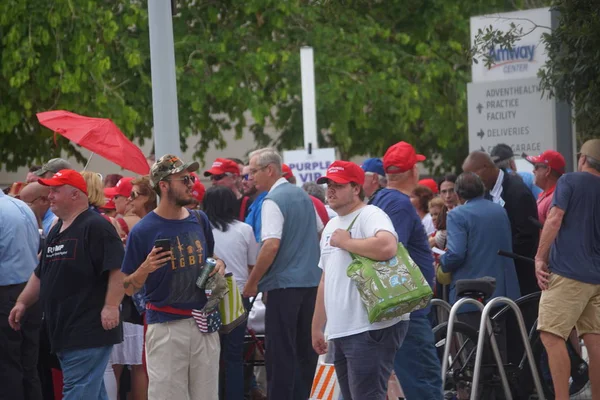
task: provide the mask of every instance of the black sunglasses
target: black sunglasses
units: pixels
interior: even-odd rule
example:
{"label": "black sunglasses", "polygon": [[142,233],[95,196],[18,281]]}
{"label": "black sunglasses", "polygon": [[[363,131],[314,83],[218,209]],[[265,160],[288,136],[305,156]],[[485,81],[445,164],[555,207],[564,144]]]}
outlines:
{"label": "black sunglasses", "polygon": [[219,181],[225,178],[226,177],[230,176],[230,174],[226,173],[218,175],[212,175],[211,174],[210,179],[214,181]]}
{"label": "black sunglasses", "polygon": [[191,175],[188,175],[181,178],[171,178],[167,181],[179,181],[183,182],[183,184],[187,186],[188,185],[191,183],[195,183],[196,179],[195,176]]}

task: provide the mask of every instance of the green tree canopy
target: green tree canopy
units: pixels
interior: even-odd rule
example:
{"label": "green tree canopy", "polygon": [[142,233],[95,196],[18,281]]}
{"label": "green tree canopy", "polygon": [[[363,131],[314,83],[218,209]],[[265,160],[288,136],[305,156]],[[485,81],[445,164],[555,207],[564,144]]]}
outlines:
{"label": "green tree canopy", "polygon": [[[429,0],[418,1],[386,0],[326,1],[234,0],[207,1],[179,0],[173,17],[178,85],[179,117],[182,140],[190,136],[197,136],[196,156],[202,158],[210,143],[225,147],[221,131],[234,128],[239,136],[247,126],[260,146],[270,142],[264,128],[271,123],[278,131],[277,145],[284,148],[303,146],[299,49],[306,44],[314,47],[318,127],[321,146],[336,146],[344,158],[362,154],[382,155],[388,146],[400,140],[408,141],[430,158],[441,157],[439,171],[459,166],[467,151],[466,83],[470,81],[469,36],[469,16],[504,10],[505,1]],[[85,115],[112,118],[130,138],[151,138],[152,110],[147,11],[143,3],[126,0],[5,0],[0,6],[1,71],[0,136],[0,164],[12,168],[56,155],[62,148],[76,154],[77,149],[61,137],[55,147],[50,132],[38,124],[34,113],[52,109],[65,109]]]}

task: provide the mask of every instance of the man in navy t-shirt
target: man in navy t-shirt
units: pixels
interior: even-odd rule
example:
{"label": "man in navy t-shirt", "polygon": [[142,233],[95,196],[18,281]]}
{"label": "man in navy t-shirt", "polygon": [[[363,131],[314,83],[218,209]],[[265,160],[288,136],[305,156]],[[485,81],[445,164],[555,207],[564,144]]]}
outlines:
{"label": "man in navy t-shirt", "polygon": [[[184,207],[194,202],[192,191],[194,178],[190,173],[198,169],[198,162],[184,163],[176,156],[165,155],[152,166],[150,177],[153,187],[161,199],[159,206],[136,224],[129,234],[122,270],[127,276],[123,282],[128,296],[144,288],[148,328],[146,336],[146,350],[149,381],[148,397],[153,399],[206,398],[218,398],[218,386],[220,346],[218,332],[202,333],[192,315],[192,310],[201,310],[207,301],[205,292],[197,287],[195,283],[204,266],[206,258],[213,255],[214,241],[209,222],[204,213],[199,212],[194,215]],[[170,242],[170,250],[162,250],[153,245],[158,238]],[[224,263],[219,259],[214,272],[224,273]]]}
{"label": "man in navy t-shirt", "polygon": [[[412,146],[405,142],[399,142],[388,149],[383,158],[383,163],[388,183],[387,188],[378,191],[370,203],[382,209],[391,219],[398,236],[398,241],[404,245],[430,285],[433,286],[434,275],[433,258],[422,222],[411,203],[409,195],[418,183],[419,177],[417,162],[425,160],[424,156],[417,154]],[[442,399],[441,369],[434,344],[434,339],[428,315],[432,307],[428,307],[411,313],[408,331],[404,341],[395,358],[395,372],[408,399]]]}
{"label": "man in navy t-shirt", "polygon": [[[538,331],[548,354],[549,362],[556,398],[569,398],[570,359],[564,342],[575,326],[579,337],[583,337],[589,355],[590,377],[593,385],[598,382],[596,378],[600,372],[596,369],[600,359],[600,139],[591,139],[582,146],[578,163],[578,172],[565,174],[558,180],[550,210],[543,229],[536,258],[536,276],[542,293],[539,305]],[[598,388],[593,386],[592,390],[597,393]]]}

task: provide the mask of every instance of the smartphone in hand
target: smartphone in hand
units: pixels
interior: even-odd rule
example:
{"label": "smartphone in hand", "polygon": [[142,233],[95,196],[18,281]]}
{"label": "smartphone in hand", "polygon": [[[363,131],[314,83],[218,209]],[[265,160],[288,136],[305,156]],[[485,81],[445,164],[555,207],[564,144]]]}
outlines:
{"label": "smartphone in hand", "polygon": [[171,250],[171,244],[170,239],[156,239],[154,243],[154,247],[162,249],[161,250],[161,252],[163,251],[167,251]]}

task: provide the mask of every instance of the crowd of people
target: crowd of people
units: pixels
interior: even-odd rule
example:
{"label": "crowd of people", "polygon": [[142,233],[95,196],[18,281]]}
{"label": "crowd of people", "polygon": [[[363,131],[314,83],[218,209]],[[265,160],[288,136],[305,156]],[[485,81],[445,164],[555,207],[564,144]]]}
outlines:
{"label": "crowd of people", "polygon": [[[200,165],[167,154],[154,163],[148,176],[124,177],[77,170],[61,158],[31,168],[23,184],[16,183],[0,194],[0,331],[1,399],[124,399],[120,385],[124,371],[128,372],[129,399],[308,399],[319,355],[327,353],[333,362],[342,399],[384,399],[392,370],[397,376],[407,399],[443,399],[441,370],[432,332],[431,306],[387,321],[370,323],[358,291],[346,272],[354,254],[381,261],[394,257],[400,241],[438,296],[456,302],[456,281],[487,276],[497,280],[493,296],[516,298],[542,289],[538,328],[547,351],[557,399],[568,399],[569,366],[564,342],[575,328],[589,350],[592,391],[599,392],[600,322],[600,139],[584,143],[578,156],[578,172],[567,173],[564,157],[553,149],[529,158],[533,172],[517,171],[510,146],[499,144],[489,154],[475,150],[464,161],[461,174],[421,180],[418,164],[426,159],[406,142],[395,143],[382,157],[365,160],[361,166],[349,161],[334,161],[317,181],[298,186],[292,171],[273,148],[250,152],[247,163],[235,158],[217,158],[203,174],[213,183],[207,190],[196,175]],[[212,293],[195,285],[210,257],[217,261],[211,275],[231,273],[247,308],[260,293],[265,304],[266,390],[262,389],[253,375],[247,380],[243,361],[246,322],[224,334],[218,312],[208,310]],[[466,306],[458,318],[477,327],[481,313]],[[498,250],[515,253],[519,259],[498,256]]]}

